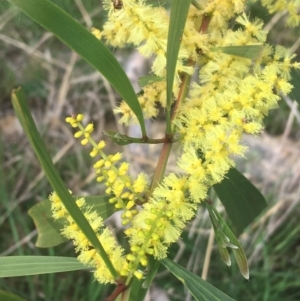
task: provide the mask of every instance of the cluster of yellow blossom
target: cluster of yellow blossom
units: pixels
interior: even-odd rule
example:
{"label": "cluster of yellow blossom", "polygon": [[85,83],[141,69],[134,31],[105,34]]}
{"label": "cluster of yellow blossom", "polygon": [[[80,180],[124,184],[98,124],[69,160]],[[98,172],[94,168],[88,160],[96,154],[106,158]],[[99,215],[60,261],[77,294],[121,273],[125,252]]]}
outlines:
{"label": "cluster of yellow blossom", "polygon": [[[166,81],[158,81],[149,84],[144,87],[142,92],[138,99],[142,109],[145,120],[146,119],[152,118],[157,116],[159,112],[159,108],[157,106],[158,102],[164,109],[166,105]],[[121,117],[119,121],[120,123],[129,124],[133,121],[137,121],[136,117],[131,110],[126,102],[122,101],[119,107],[115,108],[114,111],[115,114],[121,113]],[[178,95],[178,88],[174,91],[174,95]]]}
{"label": "cluster of yellow blossom", "polygon": [[300,23],[300,16],[299,12],[300,6],[300,1],[298,0],[262,0],[262,5],[266,7],[268,10],[270,14],[281,12],[287,12],[288,14],[287,21],[287,25],[294,27],[298,26]]}
{"label": "cluster of yellow blossom", "polygon": [[[192,75],[196,61],[200,67],[198,83],[194,82],[190,87],[188,97],[181,102],[173,122],[172,131],[182,136],[182,153],[177,163],[185,173],[184,177],[172,173],[167,175],[146,201],[142,199],[148,188],[146,175],[141,173],[134,182],[128,174],[128,166],[127,162],[119,163],[122,157],[120,153],[108,156],[104,153],[105,141],[96,142],[90,137],[93,130],[93,123],[82,126],[83,114],[65,120],[78,130],[74,136],[81,139],[81,145],[91,144],[93,148],[90,153],[91,157],[100,157],[94,164],[98,182],[104,182],[110,201],[119,210],[123,210],[122,223],[130,226],[124,231],[129,240],[131,254],[126,254],[126,259],[122,257],[123,250],[119,248],[108,230],[104,230],[99,237],[102,244],[106,245],[104,238],[112,244],[112,249],[105,248],[109,256],[114,249],[116,258],[111,258],[113,264],[120,275],[130,278],[134,276],[140,279],[143,277],[143,268],[148,265],[148,255],[158,260],[165,258],[170,244],[178,240],[187,222],[194,216],[198,203],[205,199],[209,188],[222,180],[230,168],[234,166],[233,157],[237,155],[242,156],[247,148],[240,143],[242,133],[258,134],[262,129],[262,120],[269,110],[276,107],[279,93],[288,94],[293,87],[289,82],[291,68],[300,68],[300,64],[291,62],[295,56],[282,47],[263,46],[259,55],[253,60],[240,56],[235,56],[222,53],[222,47],[231,46],[264,45],[267,33],[263,29],[263,22],[259,20],[249,21],[245,14],[238,16],[235,21],[241,27],[236,30],[229,29],[229,20],[244,11],[245,0],[208,0],[199,2],[197,7],[191,6],[183,35],[178,59],[173,94],[178,96],[181,81],[178,73]],[[165,89],[166,55],[169,17],[167,11],[162,7],[148,6],[144,0],[126,0],[118,1],[104,0],[104,6],[108,13],[108,19],[102,31],[94,30],[93,33],[99,38],[104,38],[111,45],[121,47],[127,44],[133,44],[146,57],[154,56],[152,72],[163,80],[147,84],[138,100],[147,119],[158,115],[157,102],[164,108],[166,100]],[[88,241],[80,233],[72,220],[67,217],[70,226],[64,227],[63,234],[67,237],[73,239],[76,249],[81,252],[79,260],[97,267],[95,276],[102,283],[113,281],[103,271],[103,278],[99,275],[101,260],[94,250],[89,249]],[[134,115],[124,101],[114,113],[122,113],[121,123],[130,124]],[[96,233],[102,226],[102,220],[89,207],[84,212]],[[279,3],[287,1],[262,1],[269,10],[277,11],[281,9]],[[53,204],[53,217],[58,218],[66,216],[62,208]],[[203,20],[208,17],[210,21],[205,33],[200,30]],[[298,1],[290,1],[289,12],[294,21],[292,6]],[[77,206],[84,208],[84,200],[80,199]],[[54,194],[49,198],[56,199]]]}
{"label": "cluster of yellow blossom", "polygon": [[[71,217],[65,208],[57,194],[54,191],[49,197],[51,204],[51,211],[52,209],[54,219],[65,218],[66,222],[65,226],[62,230],[62,233],[66,238],[71,239],[76,247],[76,252],[80,253],[77,259],[84,264],[94,268],[94,275],[97,280],[102,283],[114,283],[115,281],[102,258],[96,251]],[[77,205],[83,213],[97,236],[105,251],[108,255],[115,269],[120,272],[127,264],[125,257],[123,255],[124,249],[119,246],[112,232],[108,228],[104,227],[102,219],[93,208],[87,205],[84,198],[80,198],[75,201]]]}

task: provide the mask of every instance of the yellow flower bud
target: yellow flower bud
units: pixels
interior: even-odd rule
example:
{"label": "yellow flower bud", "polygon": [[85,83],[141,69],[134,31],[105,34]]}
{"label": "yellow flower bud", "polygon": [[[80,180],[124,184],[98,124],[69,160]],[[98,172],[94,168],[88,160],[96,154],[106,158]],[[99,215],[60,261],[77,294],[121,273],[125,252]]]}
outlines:
{"label": "yellow flower bud", "polygon": [[119,153],[117,153],[111,157],[110,160],[112,162],[116,162],[120,160],[121,158],[121,154]]}
{"label": "yellow flower bud", "polygon": [[94,157],[98,154],[98,150],[94,148],[90,153],[91,158],[92,157]]}
{"label": "yellow flower bud", "polygon": [[82,136],[83,132],[81,131],[79,131],[75,133],[74,136],[76,138],[78,138]]}
{"label": "yellow flower bud", "polygon": [[146,266],[147,266],[148,263],[147,258],[148,257],[141,257],[140,260],[141,265]]}
{"label": "yellow flower bud", "polygon": [[96,180],[98,181],[96,182],[101,182],[105,179],[104,178],[103,176],[99,176],[99,178],[98,176]]}
{"label": "yellow flower bud", "polygon": [[129,219],[126,219],[122,220],[121,224],[124,226],[128,225],[130,222],[130,220]]}
{"label": "yellow flower bud", "polygon": [[155,233],[152,234],[152,239],[156,241],[160,240],[159,239],[159,235]]}
{"label": "yellow flower bud", "polygon": [[134,255],[130,254],[129,253],[126,257],[127,260],[130,261],[134,261],[136,258]]}
{"label": "yellow flower bud", "polygon": [[84,115],[82,114],[78,114],[76,117],[76,121],[79,122],[80,122],[84,119]]}
{"label": "yellow flower bud", "polygon": [[94,127],[92,123],[90,123],[86,126],[85,130],[86,132],[91,133],[92,133],[92,132],[94,129]]}
{"label": "yellow flower bud", "polygon": [[96,169],[100,169],[102,166],[103,168],[103,166],[105,162],[102,158],[101,160],[99,160],[92,166]]}
{"label": "yellow flower bud", "polygon": [[139,271],[136,271],[135,270],[134,275],[137,279],[142,279],[143,277],[143,273]]}
{"label": "yellow flower bud", "polygon": [[135,245],[132,245],[134,246],[130,246],[132,247],[130,248],[132,252],[138,252],[140,249],[140,247]]}
{"label": "yellow flower bud", "polygon": [[88,139],[84,138],[86,139],[81,140],[81,144],[84,145],[88,144],[89,140],[88,142]]}
{"label": "yellow flower bud", "polygon": [[126,208],[127,209],[131,209],[134,205],[135,207],[135,202],[132,200],[131,200],[127,203]]}
{"label": "yellow flower bud", "polygon": [[106,145],[106,143],[102,140],[97,144],[99,145],[97,145],[99,150],[104,148]]}

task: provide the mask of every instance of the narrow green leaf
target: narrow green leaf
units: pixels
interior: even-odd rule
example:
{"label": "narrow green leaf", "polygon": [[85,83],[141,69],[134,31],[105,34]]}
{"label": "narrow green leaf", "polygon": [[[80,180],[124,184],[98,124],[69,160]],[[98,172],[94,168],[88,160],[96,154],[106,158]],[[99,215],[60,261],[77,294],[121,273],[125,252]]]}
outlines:
{"label": "narrow green leaf", "polygon": [[132,86],[126,74],[118,62],[113,55],[104,44],[100,41],[86,29],[64,11],[50,1],[46,0],[7,0],[15,5],[32,19],[51,32],[64,43],[76,52],[103,75],[119,93],[134,113],[139,121],[143,135],[146,135],[145,124],[142,111],[136,95]]}
{"label": "narrow green leaf", "polygon": [[225,208],[227,213],[233,224],[236,231],[237,235],[240,235],[243,231],[262,211],[267,205],[265,199],[259,190],[244,176],[240,172],[233,168],[231,168],[224,178],[222,182],[213,186],[213,188],[216,192],[220,200],[223,204]]}
{"label": "narrow green leaf", "polygon": [[190,292],[194,297],[198,301],[233,301],[233,299],[213,286],[196,275],[192,273],[183,267],[174,262],[169,259],[165,259],[160,262],[175,276],[175,277],[179,279]]}
{"label": "narrow green leaf", "polygon": [[[67,241],[65,237],[61,235],[61,230],[63,227],[65,222],[65,218],[54,220],[51,213],[51,203],[49,200],[45,200],[33,206],[28,212],[32,218],[37,229],[38,233],[38,238],[35,246],[42,248],[46,248],[53,247]],[[85,198],[87,205],[91,206],[104,220],[110,216],[114,211],[114,205],[108,202],[109,196],[86,196]],[[73,197],[73,199],[77,199],[77,197]]]}
{"label": "narrow green leaf", "polygon": [[153,75],[149,75],[149,76],[140,77],[138,80],[138,85],[141,87],[143,87],[147,85],[155,82],[159,82],[165,80],[164,78]]}
{"label": "narrow green leaf", "polygon": [[118,275],[104,249],[90,225],[83,214],[74,201],[61,177],[52,162],[51,158],[48,153],[45,145],[40,136],[25,100],[25,96],[20,88],[12,91],[12,103],[17,116],[31,145],[34,150],[43,169],[53,189],[59,197],[72,218],[102,258],[115,279]]}
{"label": "narrow green leaf", "polygon": [[227,266],[231,266],[231,259],[228,251],[226,247],[225,248],[223,247],[219,247],[219,246],[218,244],[218,248],[221,258]]}
{"label": "narrow green leaf", "polygon": [[261,54],[263,50],[263,45],[261,44],[257,44],[259,45],[248,45],[234,46],[216,47],[210,48],[212,49],[210,50],[215,52],[219,51],[225,54],[237,56],[244,58],[251,59],[257,59]]}
{"label": "narrow green leaf", "polygon": [[171,5],[170,19],[168,35],[167,47],[166,62],[167,60],[166,67],[167,101],[167,118],[168,126],[170,126],[170,110],[171,106],[172,92],[177,61],[181,41],[187,17],[189,8],[192,0],[172,0]]}
{"label": "narrow green leaf", "polygon": [[7,301],[26,301],[26,300],[17,295],[7,291],[0,290],[0,300]]}
{"label": "narrow green leaf", "polygon": [[[230,247],[232,250],[235,257],[240,270],[245,279],[249,279],[249,269],[246,256],[242,246],[238,240],[228,226],[211,201],[207,201],[205,204],[209,212],[210,217],[212,221],[217,240],[220,253],[222,252],[224,247]],[[221,256],[223,255],[225,254],[221,254]]]}
{"label": "narrow green leaf", "polygon": [[70,271],[86,269],[88,268],[86,267],[75,258],[66,257],[48,256],[8,256],[6,257],[0,257],[0,267],[1,265],[0,273],[0,277],[14,277],[30,275],[34,275],[52,273]]}
{"label": "narrow green leaf", "polygon": [[248,280],[249,278],[249,269],[247,259],[244,250],[240,244],[238,248],[239,249],[232,249],[232,251],[236,260],[237,263],[240,271],[244,278]]}

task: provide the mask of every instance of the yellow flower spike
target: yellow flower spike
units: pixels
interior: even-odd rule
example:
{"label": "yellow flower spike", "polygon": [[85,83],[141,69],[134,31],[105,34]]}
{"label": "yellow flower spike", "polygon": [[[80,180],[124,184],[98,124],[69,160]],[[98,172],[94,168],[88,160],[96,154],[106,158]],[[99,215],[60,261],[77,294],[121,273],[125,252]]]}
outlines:
{"label": "yellow flower spike", "polygon": [[140,280],[143,278],[143,273],[139,271],[135,271],[134,274],[135,277]]}
{"label": "yellow flower spike", "polygon": [[76,119],[77,122],[81,122],[84,118],[84,115],[82,114],[77,114]]}
{"label": "yellow flower spike", "polygon": [[90,133],[86,132],[85,131],[84,136],[85,138],[89,138],[90,137]]}
{"label": "yellow flower spike", "polygon": [[105,191],[106,194],[111,194],[112,190],[111,186],[110,188],[109,186]]}
{"label": "yellow flower spike", "polygon": [[66,117],[65,120],[65,122],[70,123],[72,122],[73,118],[71,117]]}
{"label": "yellow flower spike", "polygon": [[83,146],[88,144],[89,140],[88,142],[88,139],[84,138],[86,139],[81,140],[81,143]]}
{"label": "yellow flower spike", "polygon": [[75,133],[74,136],[76,138],[80,138],[83,134],[83,132],[81,131],[79,131]]}

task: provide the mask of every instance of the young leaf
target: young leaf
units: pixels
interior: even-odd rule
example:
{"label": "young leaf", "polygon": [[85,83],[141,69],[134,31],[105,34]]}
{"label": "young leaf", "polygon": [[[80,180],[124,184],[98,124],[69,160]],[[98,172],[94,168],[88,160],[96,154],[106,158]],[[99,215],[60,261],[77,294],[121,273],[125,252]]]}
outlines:
{"label": "young leaf", "polygon": [[51,158],[48,153],[45,144],[40,136],[25,100],[22,90],[20,88],[12,91],[12,101],[15,112],[34,151],[46,175],[46,176],[52,187],[59,197],[72,218],[89,241],[103,259],[114,278],[119,277],[109,258],[88,221],[87,220],[84,215],[75,203],[66,186],[52,162]]}
{"label": "young leaf", "polygon": [[175,276],[175,277],[179,279],[190,292],[197,301],[235,301],[233,299],[210,284],[188,270],[174,262],[169,259],[165,259],[160,262]]}
{"label": "young leaf", "polygon": [[127,76],[121,66],[107,47],[86,29],[64,11],[50,1],[46,0],[7,0],[15,5],[32,19],[38,23],[43,27],[54,34],[60,40],[76,52],[103,75],[119,93],[134,113],[139,121],[143,135],[146,136],[145,124],[142,111],[136,95],[132,86]]}
{"label": "young leaf", "polygon": [[9,256],[5,257],[0,257],[0,267],[1,265],[0,273],[0,277],[14,277],[30,275],[46,274],[51,273],[70,271],[85,269],[88,269],[75,258],[68,257],[46,256]]}
{"label": "young leaf", "polygon": [[211,51],[215,52],[219,51],[225,54],[237,56],[244,58],[251,59],[257,59],[260,55],[261,54],[263,49],[263,45],[259,44],[257,45],[246,45],[217,47],[215,47],[211,48]]}
{"label": "young leaf", "polygon": [[[61,230],[64,226],[65,218],[63,218],[56,220],[53,219],[51,211],[51,203],[49,200],[45,200],[33,206],[28,212],[32,218],[37,229],[38,233],[38,238],[36,244],[37,247],[43,248],[47,248],[55,246],[67,241],[65,237],[61,235]],[[85,198],[87,205],[91,206],[98,214],[100,216],[104,219],[108,218],[114,211],[114,205],[108,202],[109,196],[86,196]],[[72,199],[76,200],[77,196]]]}
{"label": "young leaf", "polygon": [[189,8],[192,0],[172,0],[171,5],[170,19],[168,35],[167,47],[166,68],[167,98],[167,103],[168,119],[170,116],[170,111],[174,79],[177,62],[181,40],[183,33],[188,13]]}
{"label": "young leaf", "polygon": [[266,202],[263,196],[257,188],[244,176],[240,172],[233,168],[231,168],[224,178],[222,182],[217,184],[212,187],[216,192],[234,226],[237,235],[240,235],[243,231],[266,207]]}
{"label": "young leaf", "polygon": [[[222,253],[224,248],[229,247],[231,248],[235,257],[241,273],[247,279],[249,279],[249,270],[248,266],[247,259],[242,246],[225,222],[222,217],[214,206],[210,200],[205,203],[209,213],[213,225],[216,236],[219,249],[220,253]],[[223,255],[225,254],[221,254],[221,256]]]}

